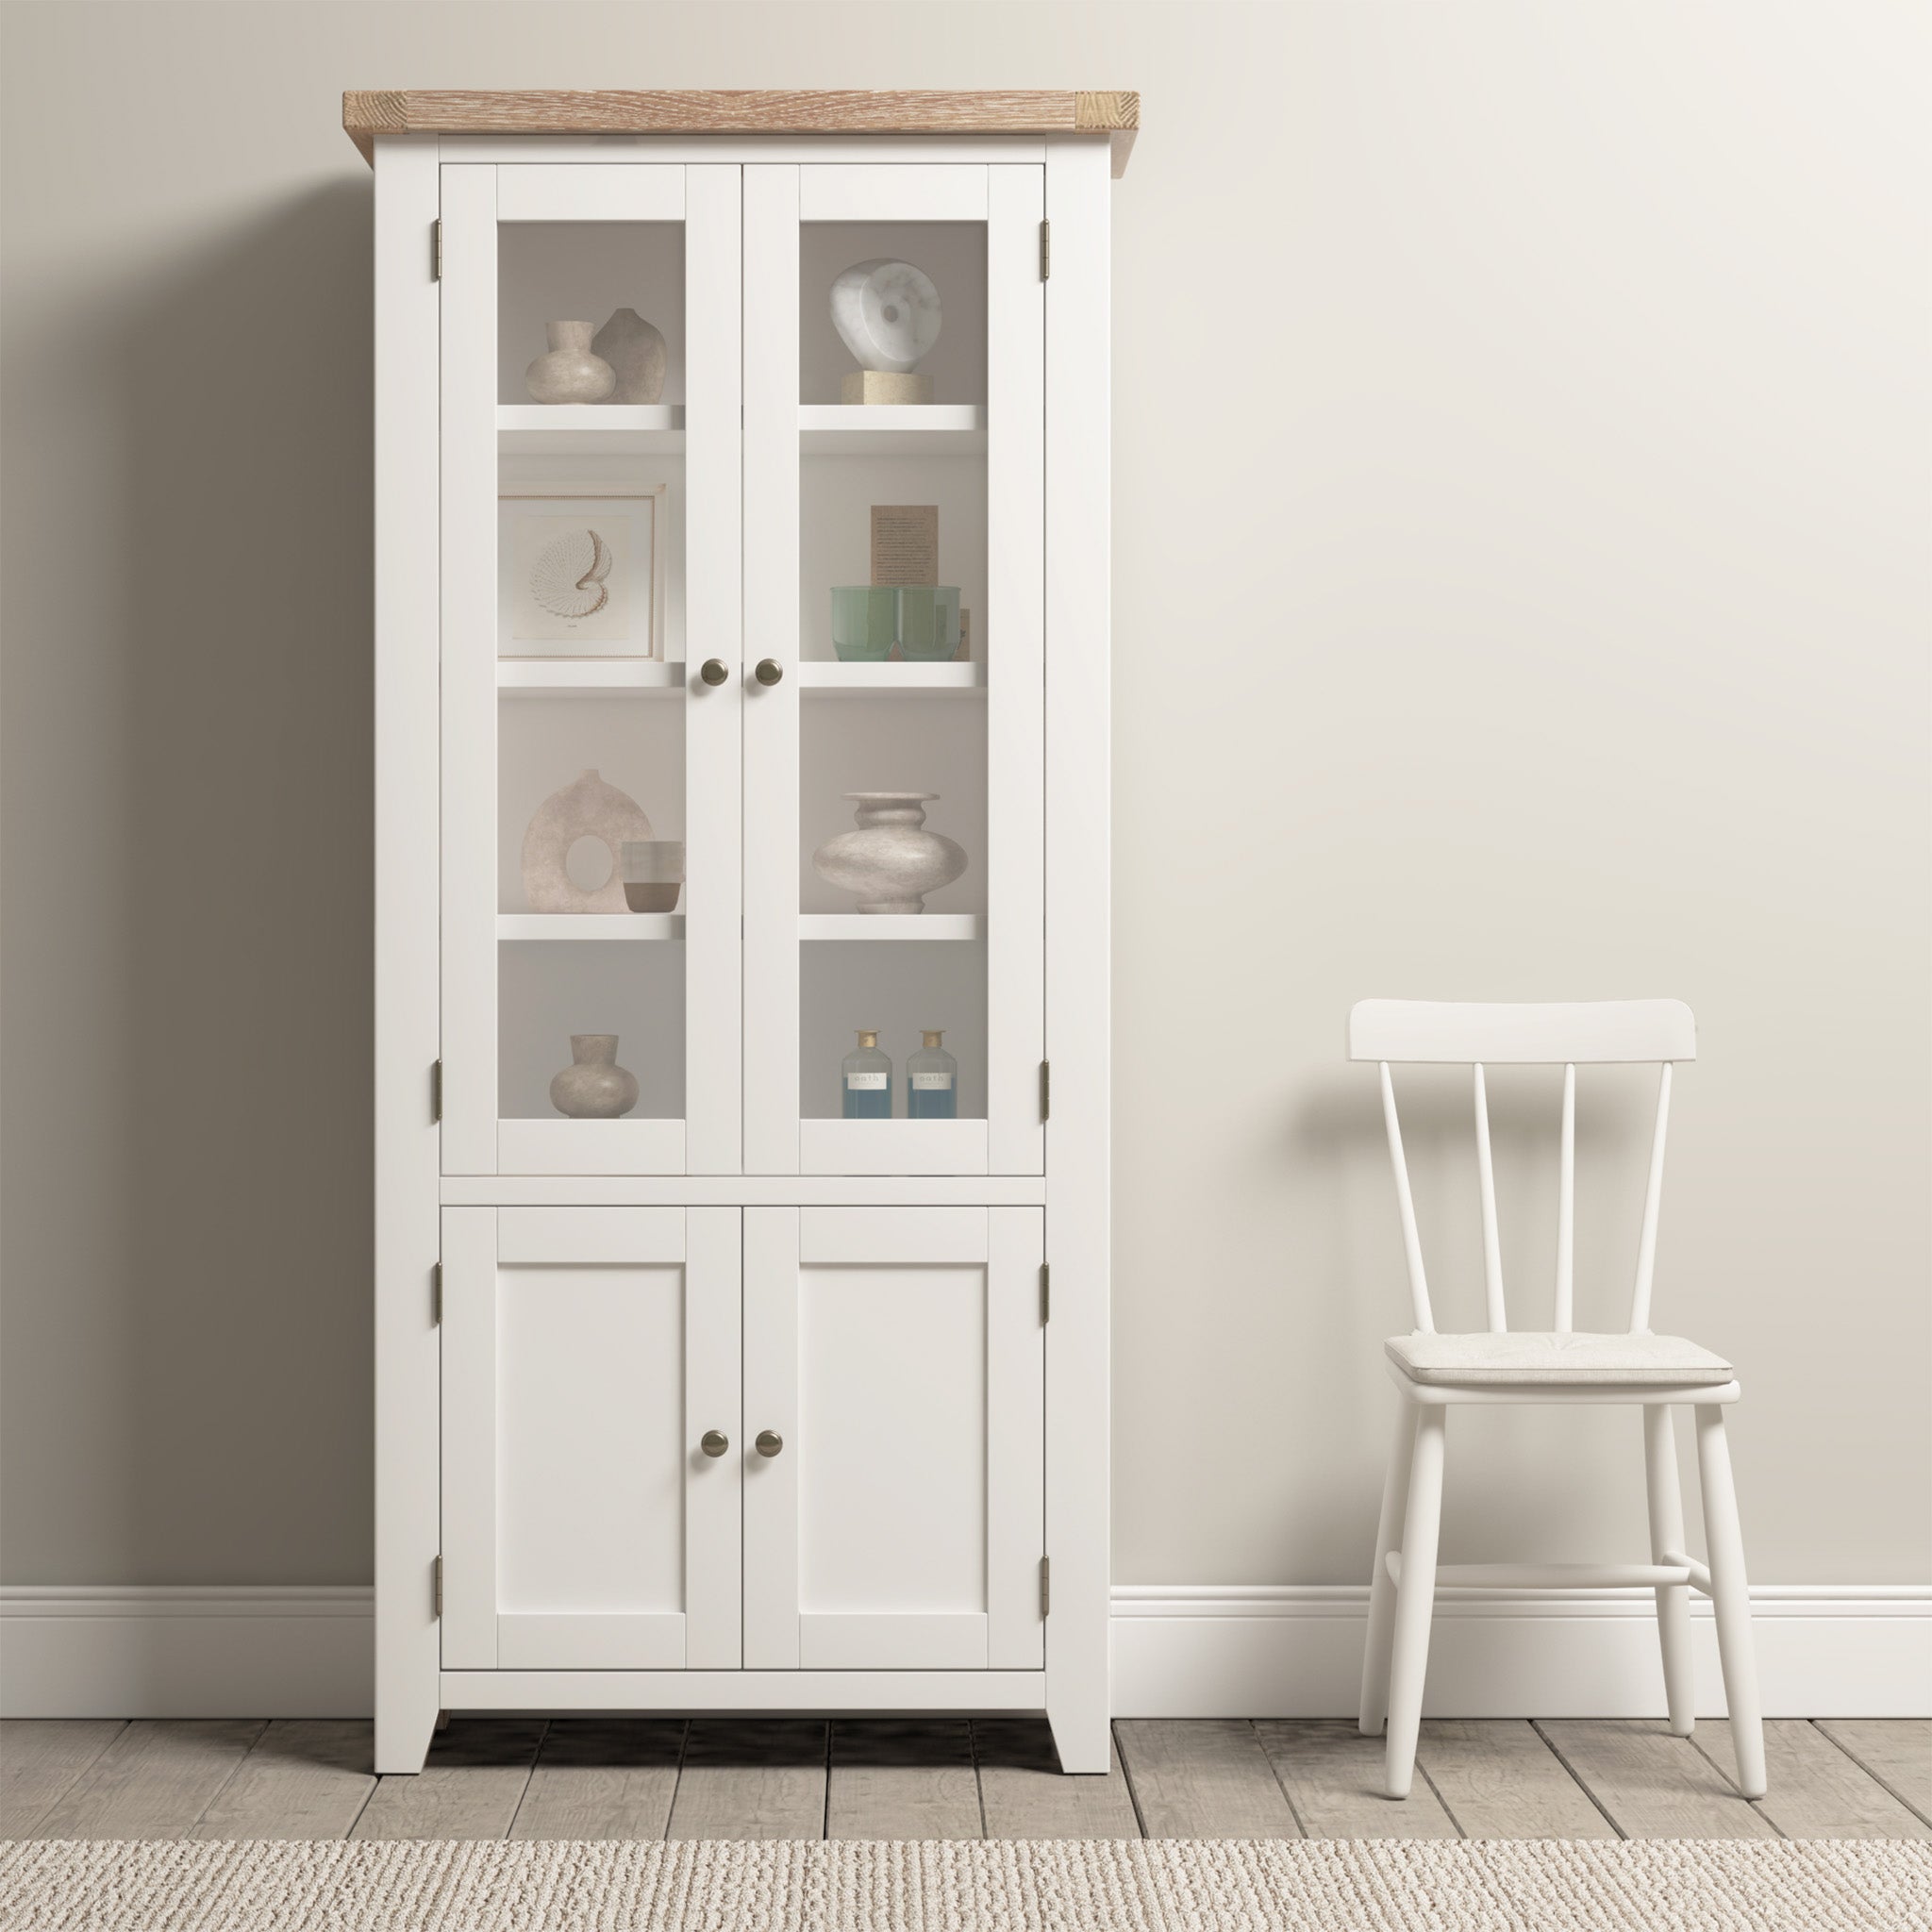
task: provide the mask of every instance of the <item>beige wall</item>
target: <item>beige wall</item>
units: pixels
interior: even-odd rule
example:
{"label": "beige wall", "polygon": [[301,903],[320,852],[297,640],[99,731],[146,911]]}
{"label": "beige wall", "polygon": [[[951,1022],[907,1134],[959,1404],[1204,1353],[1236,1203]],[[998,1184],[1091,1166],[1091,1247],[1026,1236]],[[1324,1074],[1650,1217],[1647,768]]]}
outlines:
{"label": "beige wall", "polygon": [[[1122,1582],[1358,1581],[1365,1574],[1388,1396],[1374,1352],[1400,1314],[1399,1257],[1368,1073],[1341,1063],[1342,1014],[1357,995],[1683,995],[1700,1013],[1704,1057],[1681,1082],[1658,1316],[1734,1354],[1746,1374],[1737,1460],[1760,1581],[1913,1581],[1928,1568],[1926,377],[1923,12],[1900,6],[1308,5],[1270,7],[8,6],[5,9],[5,1579],[10,1583],[354,1582],[369,1575],[369,175],[334,125],[345,85],[1140,85],[1148,126],[1116,205],[1116,1562]],[[1451,1450],[1452,1541],[1468,1553],[1639,1545],[1634,1424],[1607,1415],[1560,1440],[1525,1415],[1474,1419]],[[1628,1268],[1642,1097],[1598,1080],[1609,1104],[1587,1121],[1586,1295]],[[1526,1291],[1547,1283],[1551,1174],[1523,1145],[1554,1091],[1508,1081],[1500,1158]],[[1447,1291],[1472,1307],[1473,1187],[1458,1092],[1418,1129],[1424,1213],[1460,1241]],[[1616,1487],[1574,1507],[1573,1483],[1602,1471]]]}

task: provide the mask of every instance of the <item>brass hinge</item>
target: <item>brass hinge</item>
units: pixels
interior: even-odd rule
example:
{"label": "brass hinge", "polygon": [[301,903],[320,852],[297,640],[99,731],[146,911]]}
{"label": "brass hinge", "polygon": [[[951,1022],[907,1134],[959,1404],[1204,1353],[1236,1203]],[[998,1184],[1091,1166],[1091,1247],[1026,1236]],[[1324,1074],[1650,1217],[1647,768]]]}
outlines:
{"label": "brass hinge", "polygon": [[1050,1558],[1043,1556],[1041,1561],[1040,1578],[1041,1584],[1040,1605],[1041,1618],[1045,1619],[1050,1613]]}
{"label": "brass hinge", "polygon": [[432,1121],[440,1123],[442,1117],[442,1066],[440,1058],[432,1065],[430,1073]]}
{"label": "brass hinge", "polygon": [[442,278],[442,225],[440,218],[431,223],[431,265],[432,278],[439,280]]}
{"label": "brass hinge", "polygon": [[431,1282],[432,1324],[439,1326],[442,1319],[442,1265],[440,1260],[432,1265]]}
{"label": "brass hinge", "polygon": [[1050,1265],[1042,1262],[1040,1269],[1040,1319],[1041,1325],[1046,1325],[1050,1320]]}
{"label": "brass hinge", "polygon": [[440,1619],[443,1612],[443,1560],[440,1553],[433,1562],[433,1612],[435,1617]]}
{"label": "brass hinge", "polygon": [[1040,225],[1040,276],[1042,281],[1050,277],[1050,220],[1042,219]]}
{"label": "brass hinge", "polygon": [[1050,1118],[1050,1061],[1042,1060],[1040,1066],[1040,1114],[1042,1124]]}

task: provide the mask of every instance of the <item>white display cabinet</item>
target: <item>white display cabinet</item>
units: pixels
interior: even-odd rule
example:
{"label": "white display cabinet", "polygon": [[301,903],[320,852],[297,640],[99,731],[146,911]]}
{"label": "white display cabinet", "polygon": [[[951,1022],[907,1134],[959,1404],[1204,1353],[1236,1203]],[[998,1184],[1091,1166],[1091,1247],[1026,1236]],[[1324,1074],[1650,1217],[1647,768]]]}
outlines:
{"label": "white display cabinet", "polygon": [[[1137,117],[1132,95],[348,95],[344,121],[375,163],[376,205],[376,839],[377,1767],[419,1770],[440,1710],[1044,1711],[1067,1771],[1108,1769],[1108,197]],[[853,360],[830,317],[831,282],[851,263],[912,261],[939,290],[941,322],[918,401],[844,400]],[[966,613],[962,648],[919,647],[924,603],[907,592],[890,657],[840,656],[832,592],[873,583],[874,508],[936,512],[937,570]],[[925,794],[926,826],[964,850],[965,870],[906,906],[868,912],[812,857],[853,824],[851,793]],[[651,400],[532,402],[525,379],[551,324],[631,308],[662,333],[663,380]],[[552,1084],[582,1036],[613,1036],[637,1098],[606,1119]],[[682,890],[626,902],[616,857],[625,840],[683,846]],[[866,1029],[892,1059],[891,1083],[845,1092],[840,1063]],[[909,1079],[907,1058],[938,1030],[958,1070]]]}

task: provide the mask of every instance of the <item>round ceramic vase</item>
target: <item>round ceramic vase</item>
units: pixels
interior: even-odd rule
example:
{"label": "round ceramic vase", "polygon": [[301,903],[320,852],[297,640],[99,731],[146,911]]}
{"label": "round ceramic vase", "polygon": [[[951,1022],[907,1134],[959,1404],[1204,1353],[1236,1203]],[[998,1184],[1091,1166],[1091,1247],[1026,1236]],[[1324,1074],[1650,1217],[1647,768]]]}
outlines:
{"label": "round ceramic vase", "polygon": [[924,804],[936,800],[938,794],[907,792],[857,792],[843,795],[855,804],[856,830],[837,835],[815,851],[812,863],[821,878],[858,896],[858,912],[869,914],[916,914],[924,911],[923,895],[948,884],[965,872],[969,861],[962,848],[948,838],[924,830]]}
{"label": "round ceramic vase", "polygon": [[618,380],[610,364],[592,352],[592,325],[584,321],[554,321],[545,324],[549,352],[529,363],[525,376],[527,391],[535,401],[544,404],[594,404],[609,399]]}
{"label": "round ceramic vase", "polygon": [[549,1087],[550,1099],[560,1114],[575,1119],[616,1119],[629,1112],[640,1097],[637,1076],[615,1063],[618,1035],[572,1035],[573,1064],[554,1075]]}

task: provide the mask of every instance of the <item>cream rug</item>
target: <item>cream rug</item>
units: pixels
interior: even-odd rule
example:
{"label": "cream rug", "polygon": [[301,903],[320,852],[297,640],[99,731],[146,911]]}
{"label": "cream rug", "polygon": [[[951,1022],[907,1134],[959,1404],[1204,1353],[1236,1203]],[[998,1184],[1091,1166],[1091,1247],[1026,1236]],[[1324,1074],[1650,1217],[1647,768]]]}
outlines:
{"label": "cream rug", "polygon": [[1932,1924],[1932,1844],[1892,1840],[1488,1841],[1235,1840],[911,1842],[208,1842],[95,1840],[0,1845],[0,1924],[10,1932],[1224,1932],[1224,1928],[1338,1932],[1922,1932]]}

